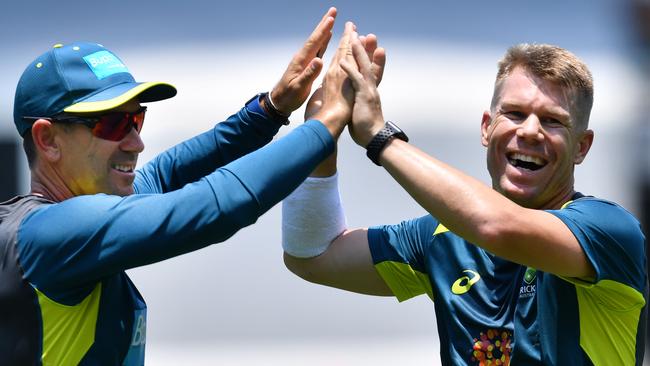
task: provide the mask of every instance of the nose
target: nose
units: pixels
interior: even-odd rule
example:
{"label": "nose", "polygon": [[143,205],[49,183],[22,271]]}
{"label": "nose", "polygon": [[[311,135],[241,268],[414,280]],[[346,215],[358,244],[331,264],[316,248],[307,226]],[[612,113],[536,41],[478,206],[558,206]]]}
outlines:
{"label": "nose", "polygon": [[134,127],[120,142],[120,149],[126,152],[141,153],[144,149],[144,144],[139,134]]}
{"label": "nose", "polygon": [[517,136],[523,139],[530,141],[541,141],[544,139],[544,135],[542,132],[542,126],[540,121],[538,117],[534,114],[530,114],[519,126],[517,130]]}

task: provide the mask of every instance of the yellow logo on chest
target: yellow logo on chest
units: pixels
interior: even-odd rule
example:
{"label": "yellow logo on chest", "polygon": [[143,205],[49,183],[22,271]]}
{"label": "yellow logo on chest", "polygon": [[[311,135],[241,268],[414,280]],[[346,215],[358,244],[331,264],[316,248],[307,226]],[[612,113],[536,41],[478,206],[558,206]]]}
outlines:
{"label": "yellow logo on chest", "polygon": [[474,284],[478,282],[481,278],[477,272],[470,270],[464,270],[463,272],[469,274],[461,277],[454,282],[451,289],[453,294],[460,295],[467,293]]}

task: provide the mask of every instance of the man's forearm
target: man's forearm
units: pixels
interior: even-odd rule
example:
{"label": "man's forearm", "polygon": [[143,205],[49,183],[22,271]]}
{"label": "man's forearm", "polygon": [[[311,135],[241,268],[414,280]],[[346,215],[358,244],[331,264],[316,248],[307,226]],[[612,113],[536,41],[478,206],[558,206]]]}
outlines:
{"label": "man's forearm", "polygon": [[197,180],[218,168],[267,144],[279,130],[281,124],[270,119],[261,109],[257,100],[253,100],[245,107],[222,122],[216,124],[214,128],[177,145],[160,154],[138,171],[138,175],[134,185],[137,193],[164,193],[178,189],[187,184]]}

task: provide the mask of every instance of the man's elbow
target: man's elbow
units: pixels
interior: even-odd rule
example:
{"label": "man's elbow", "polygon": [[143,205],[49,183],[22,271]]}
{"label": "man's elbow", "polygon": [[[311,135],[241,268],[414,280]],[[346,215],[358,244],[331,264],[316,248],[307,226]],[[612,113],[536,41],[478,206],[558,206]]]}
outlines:
{"label": "man's elbow", "polygon": [[301,258],[295,257],[285,252],[283,257],[285,265],[291,272],[305,280],[310,282],[317,283],[322,283],[318,280],[318,276],[316,270],[317,266],[315,262],[314,258]]}

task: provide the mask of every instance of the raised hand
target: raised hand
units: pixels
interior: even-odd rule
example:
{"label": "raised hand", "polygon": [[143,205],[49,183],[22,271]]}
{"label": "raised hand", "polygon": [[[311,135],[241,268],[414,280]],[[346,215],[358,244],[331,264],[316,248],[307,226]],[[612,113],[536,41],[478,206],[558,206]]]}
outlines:
{"label": "raised hand", "polygon": [[[361,146],[365,147],[376,133],[384,126],[384,122],[380,98],[377,88],[378,81],[377,68],[371,59],[363,42],[356,34],[352,34],[349,41],[353,57],[348,57],[340,61],[340,66],[347,74],[355,91],[354,96],[354,104],[352,112],[351,123],[349,126],[349,132],[354,141]],[[377,57],[385,60],[385,54],[382,50]],[[373,61],[375,57],[374,55],[378,49],[373,52]]]}
{"label": "raised hand", "polygon": [[349,42],[351,34],[353,34],[356,26],[351,22],[347,22],[337,50],[319,88],[315,93],[318,96],[312,100],[308,106],[308,111],[314,113],[307,118],[321,120],[336,139],[338,137],[351,117],[353,96],[354,92],[350,84],[346,73],[340,67],[340,61],[346,57],[351,57],[351,51]]}
{"label": "raised hand", "polygon": [[[372,62],[371,69],[376,78],[377,86],[381,81],[383,74],[386,60],[385,51],[383,48],[378,47],[377,37],[373,34],[369,34],[366,36],[360,36],[359,38],[369,58]],[[308,102],[305,111],[305,120],[311,119],[319,111],[322,106],[323,90],[321,85],[314,93],[313,93]],[[330,66],[331,69],[340,58],[340,55],[336,54]],[[342,55],[347,55],[347,57],[352,57],[350,47]]]}
{"label": "raised hand", "polygon": [[376,86],[380,86],[379,85],[383,77],[386,59],[385,50],[378,46],[378,41],[376,36],[372,33],[365,36],[359,36],[359,39],[365,50],[367,55],[371,62],[371,73],[375,76],[376,82]]}
{"label": "raised hand", "polygon": [[301,106],[310,94],[313,82],[318,76],[323,66],[323,62],[321,58],[326,49],[332,34],[332,30],[337,12],[336,8],[331,7],[323,17],[312,33],[308,38],[301,49],[294,55],[287,68],[280,80],[274,87],[271,92],[271,98],[275,107],[283,114],[288,115]]}

